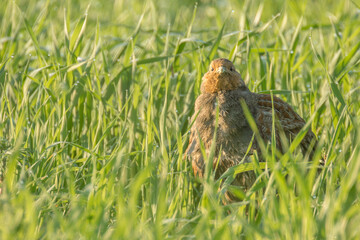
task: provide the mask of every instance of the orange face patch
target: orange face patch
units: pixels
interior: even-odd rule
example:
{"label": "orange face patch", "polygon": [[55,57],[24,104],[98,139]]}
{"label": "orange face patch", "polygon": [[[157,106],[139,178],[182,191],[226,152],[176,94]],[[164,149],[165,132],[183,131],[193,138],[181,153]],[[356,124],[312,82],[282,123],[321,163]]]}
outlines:
{"label": "orange face patch", "polygon": [[224,58],[220,58],[215,60],[211,62],[209,70],[203,77],[203,82],[201,86],[201,93],[214,93],[219,91],[234,90],[241,87],[241,86],[245,86],[240,74],[236,71],[234,66],[232,62]]}

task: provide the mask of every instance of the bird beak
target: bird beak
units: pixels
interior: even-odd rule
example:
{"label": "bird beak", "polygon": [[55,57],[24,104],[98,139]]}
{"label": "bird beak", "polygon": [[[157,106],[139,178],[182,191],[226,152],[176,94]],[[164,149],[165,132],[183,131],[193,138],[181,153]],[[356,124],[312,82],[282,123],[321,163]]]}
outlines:
{"label": "bird beak", "polygon": [[226,68],[222,66],[218,68],[217,68],[216,72],[221,73],[222,73],[226,72]]}

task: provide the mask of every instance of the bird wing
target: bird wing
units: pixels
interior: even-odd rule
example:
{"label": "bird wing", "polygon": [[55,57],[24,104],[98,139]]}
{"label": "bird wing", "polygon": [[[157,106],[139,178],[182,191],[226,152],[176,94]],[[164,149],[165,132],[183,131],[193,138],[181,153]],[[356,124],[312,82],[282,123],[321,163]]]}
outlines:
{"label": "bird wing", "polygon": [[[183,158],[186,159],[186,158],[191,161],[193,172],[194,170],[194,175],[199,177],[203,177],[204,167],[204,163],[202,155],[199,148],[197,139],[195,126],[192,126],[189,133],[189,142],[184,154]],[[192,123],[196,117],[196,113],[191,119]]]}
{"label": "bird wing", "polygon": [[[280,136],[280,131],[284,132],[289,141],[292,141],[304,126],[306,122],[293,110],[291,106],[279,98],[268,94],[256,94],[257,106],[258,110],[256,118],[257,125],[259,129],[261,135],[265,140],[269,141],[271,140],[272,120],[272,106],[274,106],[274,111],[277,119],[275,127],[276,127],[276,143],[279,149],[282,151]],[[314,133],[310,129],[307,133],[300,144],[302,150],[305,154],[311,146],[313,146],[310,152],[311,155],[316,145],[311,142],[316,139]]]}

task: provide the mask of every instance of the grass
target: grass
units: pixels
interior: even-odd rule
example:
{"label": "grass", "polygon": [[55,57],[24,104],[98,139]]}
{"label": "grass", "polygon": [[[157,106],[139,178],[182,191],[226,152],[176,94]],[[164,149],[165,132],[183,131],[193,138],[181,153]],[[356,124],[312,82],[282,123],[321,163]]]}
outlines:
{"label": "grass", "polygon": [[[96,239],[173,239],[202,238],[291,239],[359,239],[360,203],[360,160],[359,127],[360,103],[359,84],[360,43],[359,1],[278,1],[201,1],[197,4],[190,0],[174,1],[170,4],[166,1],[73,1],[18,0],[2,2],[0,10],[0,175],[2,192],[0,196],[0,239]],[[215,57],[226,57],[233,61],[251,90],[257,92],[273,92],[289,103],[309,124],[320,140],[317,160],[322,148],[327,156],[327,164],[317,175],[316,162],[308,168],[302,164],[302,155],[291,150],[275,162],[271,172],[257,167],[258,181],[242,202],[228,206],[221,205],[221,192],[217,191],[219,183],[211,178],[201,183],[193,175],[190,164],[183,159],[195,99],[198,95],[202,76],[207,70],[209,62]]]}

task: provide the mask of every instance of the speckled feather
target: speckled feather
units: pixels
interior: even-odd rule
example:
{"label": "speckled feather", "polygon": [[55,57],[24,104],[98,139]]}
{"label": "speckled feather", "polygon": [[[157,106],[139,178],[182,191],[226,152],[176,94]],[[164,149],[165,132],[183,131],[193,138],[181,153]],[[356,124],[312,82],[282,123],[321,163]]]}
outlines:
{"label": "speckled feather", "polygon": [[[305,121],[286,103],[279,98],[274,96],[272,101],[270,95],[250,92],[241,78],[240,74],[235,69],[231,61],[224,59],[216,59],[211,63],[209,71],[204,75],[200,95],[196,100],[195,105],[195,110],[192,120],[194,123],[191,129],[189,144],[186,150],[186,155],[192,160],[192,166],[195,176],[204,177],[205,164],[201,151],[199,137],[204,145],[206,154],[209,154],[214,135],[216,120],[217,106],[219,110],[218,125],[216,136],[215,156],[218,156],[221,150],[219,163],[214,157],[213,168],[217,167],[215,177],[218,178],[230,167],[237,165],[244,157],[253,136],[253,132],[250,127],[244,114],[240,101],[244,100],[256,123],[257,127],[264,142],[271,142],[272,122],[272,106],[274,106],[274,111],[277,119],[275,126],[276,145],[279,151],[283,151],[280,136],[281,130],[289,141],[293,140],[305,124]],[[256,179],[255,173],[252,170],[244,173],[238,174],[232,184],[242,187],[245,192],[250,188]],[[309,146],[312,146],[309,152],[311,157],[314,147],[315,135],[309,130],[300,145],[304,153],[308,151]],[[249,154],[256,150],[260,153],[259,146],[255,139]],[[228,202],[238,200],[228,192],[225,195]],[[245,162],[250,161],[246,157]]]}

